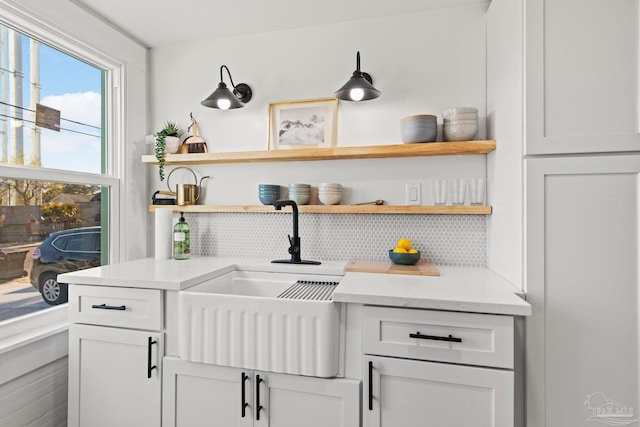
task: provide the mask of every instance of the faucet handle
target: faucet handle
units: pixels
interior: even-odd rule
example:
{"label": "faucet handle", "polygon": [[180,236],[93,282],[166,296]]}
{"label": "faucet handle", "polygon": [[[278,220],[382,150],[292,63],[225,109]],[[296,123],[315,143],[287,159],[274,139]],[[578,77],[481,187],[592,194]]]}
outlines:
{"label": "faucet handle", "polygon": [[289,242],[290,246],[293,246],[294,244],[292,237],[289,235],[287,235]]}

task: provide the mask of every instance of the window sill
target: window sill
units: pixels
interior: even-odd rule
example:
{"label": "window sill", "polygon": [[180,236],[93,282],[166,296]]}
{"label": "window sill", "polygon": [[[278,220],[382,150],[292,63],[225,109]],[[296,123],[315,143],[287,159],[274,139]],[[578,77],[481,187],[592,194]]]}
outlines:
{"label": "window sill", "polygon": [[67,305],[62,305],[57,307],[53,307],[46,310],[7,320],[0,325],[0,357],[4,354],[51,336],[58,334],[67,330],[69,326]]}

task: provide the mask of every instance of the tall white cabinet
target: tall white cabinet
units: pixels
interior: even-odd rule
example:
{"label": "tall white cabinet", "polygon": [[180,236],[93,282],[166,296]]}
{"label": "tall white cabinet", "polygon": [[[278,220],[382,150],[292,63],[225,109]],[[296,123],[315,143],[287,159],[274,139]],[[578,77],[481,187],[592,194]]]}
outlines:
{"label": "tall white cabinet", "polygon": [[[639,0],[634,0],[522,0],[521,15],[511,17],[523,26],[523,129],[520,161],[523,166],[524,198],[524,286],[534,314],[526,320],[526,426],[579,426],[595,421],[611,425],[635,420],[640,401],[638,376],[640,372],[638,251],[640,212],[638,205],[640,195],[639,68]],[[508,94],[501,98],[503,107],[508,104]],[[507,10],[505,1],[497,0],[502,10]],[[502,140],[497,132],[493,137]]]}
{"label": "tall white cabinet", "polygon": [[638,63],[639,44],[638,39],[639,0],[524,0],[525,28],[525,111],[525,155],[581,153],[623,152],[640,150],[638,91],[639,74]]}
{"label": "tall white cabinet", "polygon": [[640,154],[623,155],[527,159],[527,249],[527,266],[528,299],[534,311],[526,326],[526,362],[528,426],[585,426],[587,420],[619,422],[638,419],[637,415],[628,417],[637,411],[640,400],[639,388],[640,360],[639,346],[640,324],[638,261],[638,246],[640,226]]}

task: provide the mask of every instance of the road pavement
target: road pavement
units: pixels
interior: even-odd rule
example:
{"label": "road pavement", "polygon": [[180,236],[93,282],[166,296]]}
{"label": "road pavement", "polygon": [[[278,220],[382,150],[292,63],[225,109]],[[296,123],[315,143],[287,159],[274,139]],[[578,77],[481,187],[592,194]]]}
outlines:
{"label": "road pavement", "polygon": [[[0,281],[0,322],[4,320],[52,307],[45,303],[40,293],[30,284],[28,274],[27,276],[3,281]],[[32,261],[32,252],[39,244],[34,244],[24,247],[30,251],[26,255],[25,259],[24,270],[30,272]]]}

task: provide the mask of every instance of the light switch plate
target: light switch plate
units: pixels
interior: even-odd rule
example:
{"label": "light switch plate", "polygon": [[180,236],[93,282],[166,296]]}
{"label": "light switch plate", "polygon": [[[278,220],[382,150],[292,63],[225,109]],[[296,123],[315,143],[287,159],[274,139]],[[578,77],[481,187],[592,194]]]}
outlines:
{"label": "light switch plate", "polygon": [[421,183],[417,182],[413,183],[406,183],[406,205],[421,205]]}

